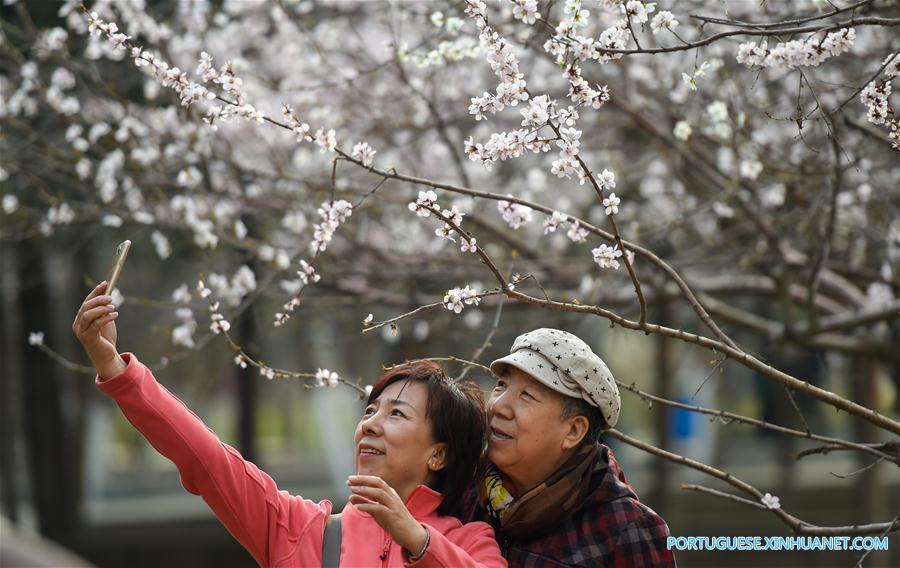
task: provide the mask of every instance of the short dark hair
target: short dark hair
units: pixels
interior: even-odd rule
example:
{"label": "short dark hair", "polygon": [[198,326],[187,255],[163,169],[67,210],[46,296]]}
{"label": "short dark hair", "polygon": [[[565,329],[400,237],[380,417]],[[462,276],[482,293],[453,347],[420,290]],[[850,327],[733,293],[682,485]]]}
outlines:
{"label": "short dark hair", "polygon": [[568,396],[563,396],[563,409],[561,415],[561,419],[565,420],[571,417],[580,415],[586,417],[589,423],[588,430],[578,446],[579,448],[600,442],[603,431],[607,429],[607,424],[599,408],[592,405],[583,399],[578,399]]}
{"label": "short dark hair", "polygon": [[437,472],[434,489],[443,494],[443,501],[436,511],[441,515],[450,515],[456,511],[465,491],[474,483],[476,472],[485,450],[487,442],[487,419],[482,391],[476,383],[470,381],[458,382],[449,378],[441,366],[431,360],[414,360],[388,370],[377,379],[366,403],[371,404],[389,385],[402,380],[423,382],[427,389],[426,419],[430,420],[434,441],[447,444],[445,466]]}

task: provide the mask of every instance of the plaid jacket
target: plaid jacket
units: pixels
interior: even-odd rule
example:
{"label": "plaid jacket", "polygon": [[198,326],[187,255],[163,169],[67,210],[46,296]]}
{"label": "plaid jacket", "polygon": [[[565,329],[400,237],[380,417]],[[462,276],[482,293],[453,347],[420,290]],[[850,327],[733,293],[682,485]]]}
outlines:
{"label": "plaid jacket", "polygon": [[[641,502],[627,481],[612,452],[607,446],[601,444],[601,452],[592,476],[590,492],[583,507],[562,522],[556,530],[525,542],[514,542],[507,539],[497,530],[497,536],[503,556],[507,558],[511,568],[612,567],[675,567],[674,554],[665,546],[669,531],[664,519]],[[464,498],[463,521],[480,520],[489,522],[497,529],[498,525],[488,515],[477,499],[477,490],[471,489]]]}

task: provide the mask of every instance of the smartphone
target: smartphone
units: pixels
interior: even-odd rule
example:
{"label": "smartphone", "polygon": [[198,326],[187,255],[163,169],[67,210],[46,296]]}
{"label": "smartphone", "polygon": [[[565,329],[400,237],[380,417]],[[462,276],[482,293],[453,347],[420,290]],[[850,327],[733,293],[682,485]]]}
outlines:
{"label": "smartphone", "polygon": [[108,285],[104,295],[110,295],[118,282],[120,276],[131,245],[131,240],[126,240],[118,245],[117,249],[106,277]]}

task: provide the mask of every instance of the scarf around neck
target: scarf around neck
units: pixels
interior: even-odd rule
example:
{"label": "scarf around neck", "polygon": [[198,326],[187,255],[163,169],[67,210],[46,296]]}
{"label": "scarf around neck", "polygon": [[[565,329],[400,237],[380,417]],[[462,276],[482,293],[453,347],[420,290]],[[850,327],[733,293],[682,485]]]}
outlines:
{"label": "scarf around neck", "polygon": [[491,518],[499,521],[498,531],[505,537],[515,540],[523,540],[541,535],[580,508],[588,493],[591,476],[601,448],[597,443],[580,449],[543,482],[516,499],[504,485],[498,468],[490,463],[479,487],[479,499]]}

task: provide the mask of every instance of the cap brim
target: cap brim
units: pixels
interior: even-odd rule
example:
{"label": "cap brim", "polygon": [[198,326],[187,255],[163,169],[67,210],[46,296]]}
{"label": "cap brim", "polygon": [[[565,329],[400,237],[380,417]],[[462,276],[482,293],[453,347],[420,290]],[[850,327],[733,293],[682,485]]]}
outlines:
{"label": "cap brim", "polygon": [[576,398],[575,394],[558,385],[553,384],[555,377],[552,371],[546,368],[542,369],[537,365],[541,363],[546,364],[546,360],[540,356],[536,357],[527,355],[527,351],[521,350],[510,354],[494,361],[490,365],[490,369],[495,375],[499,376],[503,365],[507,365],[512,366],[524,372],[545,386],[565,396]]}

